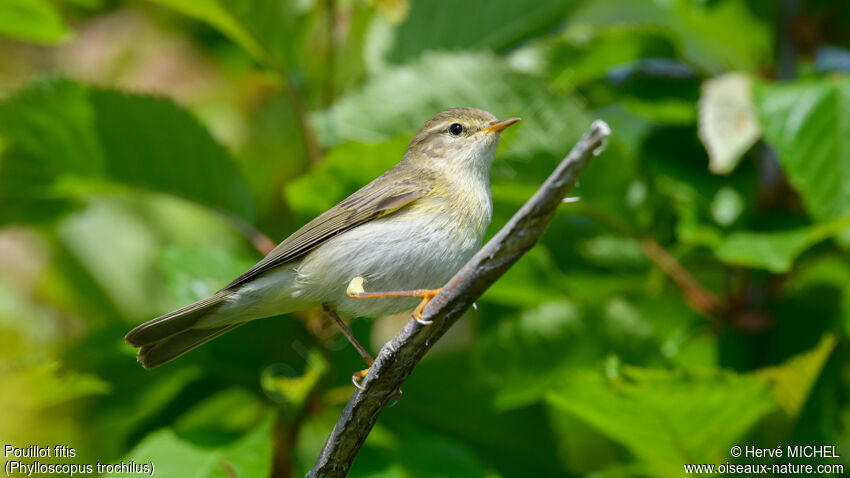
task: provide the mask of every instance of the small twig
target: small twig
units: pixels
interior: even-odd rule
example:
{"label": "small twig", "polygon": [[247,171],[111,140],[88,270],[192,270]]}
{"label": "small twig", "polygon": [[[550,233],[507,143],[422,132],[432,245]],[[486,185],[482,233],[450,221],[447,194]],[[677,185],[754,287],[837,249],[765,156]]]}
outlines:
{"label": "small twig", "polygon": [[229,478],[236,478],[236,474],[232,466],[227,460],[222,457],[223,458],[219,458],[219,462],[222,467]]}
{"label": "small twig", "polygon": [[362,445],[383,410],[423,356],[448,329],[474,302],[491,285],[526,252],[531,249],[543,233],[564,197],[588,162],[603,149],[605,138],[611,133],[608,125],[601,121],[595,121],[590,129],[533,196],[511,219],[442,289],[423,310],[423,319],[434,322],[426,327],[411,319],[402,331],[382,348],[368,374],[362,383],[366,391],[357,390],[343,411],[314,466],[308,476],[313,478],[342,477],[347,474]]}
{"label": "small twig", "polygon": [[334,101],[336,74],[336,41],[335,34],[337,18],[336,5],[336,0],[326,0],[324,12],[327,32],[326,41],[327,43],[325,85],[323,103],[325,107],[329,107]]}
{"label": "small twig", "polygon": [[309,113],[304,96],[293,80],[284,73],[280,73],[284,78],[286,92],[294,112],[302,134],[302,138],[309,163],[313,165],[318,164],[322,158],[322,153],[318,138],[309,117]]}
{"label": "small twig", "polygon": [[270,238],[249,222],[234,214],[226,211],[220,211],[224,217],[228,219],[231,223],[254,247],[258,252],[264,256],[270,253],[277,245]]}
{"label": "small twig", "polygon": [[253,32],[252,28],[242,28],[251,42],[250,53],[272,73],[273,73],[278,81],[276,85],[285,91],[295,114],[307,155],[310,164],[318,164],[322,158],[322,153],[318,138],[309,118],[309,113],[304,95],[285,67],[278,59]]}
{"label": "small twig", "polygon": [[583,210],[584,214],[615,232],[635,239],[645,256],[657,266],[682,292],[686,298],[686,304],[697,313],[708,319],[716,319],[722,312],[724,308],[723,304],[715,294],[707,288],[695,277],[668,251],[654,238],[639,231],[617,217],[607,213],[591,204],[585,204]]}
{"label": "small twig", "polygon": [[693,310],[709,318],[715,317],[721,310],[720,303],[716,295],[707,289],[672,255],[657,242],[654,238],[645,236],[638,239],[639,244],[645,255],[663,271],[684,293],[689,304]]}

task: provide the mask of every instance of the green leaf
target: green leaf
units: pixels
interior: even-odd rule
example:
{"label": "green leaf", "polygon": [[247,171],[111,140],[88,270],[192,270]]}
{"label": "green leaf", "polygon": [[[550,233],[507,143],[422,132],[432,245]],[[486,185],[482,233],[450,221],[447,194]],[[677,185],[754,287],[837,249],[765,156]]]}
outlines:
{"label": "green leaf", "polygon": [[[520,116],[524,119],[505,133],[504,144],[500,149],[507,156],[527,158],[533,154],[547,153],[561,158],[590,123],[574,99],[552,93],[542,79],[512,71],[495,56],[487,54],[433,54],[424,54],[420,61],[386,70],[369,81],[360,90],[340,99],[329,109],[314,115],[314,122],[324,144],[330,147],[348,139],[366,142],[381,142],[400,134],[409,134],[417,129],[431,116],[441,110],[458,106],[471,106],[487,110],[500,117]],[[387,101],[390,97],[398,100]]]}
{"label": "green leaf", "polygon": [[95,116],[95,123],[105,157],[103,174],[110,179],[188,198],[209,206],[225,208],[249,219],[253,214],[253,206],[250,194],[235,164],[224,148],[214,141],[208,132],[196,119],[169,100],[149,96],[131,95],[105,90],[93,90],[90,99]]}
{"label": "green leaf", "polygon": [[[556,431],[564,431],[557,436],[558,454],[562,461],[565,468],[571,475],[580,476],[592,476],[602,478],[606,475],[598,471],[622,459],[623,451],[616,443],[608,439],[597,430],[571,414],[561,412],[549,406],[549,422]],[[630,473],[624,476],[635,476]]]}
{"label": "green leaf", "polygon": [[630,29],[635,31],[652,33],[660,31],[668,35],[677,47],[681,56],[707,72],[716,74],[728,70],[753,72],[771,57],[772,41],[769,28],[751,14],[742,0],[729,0],[714,2],[694,2],[687,0],[676,0],[661,2],[649,0],[598,0],[588,3],[571,18],[571,24],[578,28],[583,25],[612,30]]}
{"label": "green leaf", "polygon": [[763,268],[775,273],[783,273],[790,270],[796,257],[811,246],[850,227],[850,216],[841,219],[811,227],[778,232],[735,232],[724,238],[714,251],[717,257],[725,263],[755,268]]}
{"label": "green leaf", "polygon": [[[534,307],[545,302],[565,296],[565,292],[557,286],[557,280],[562,276],[553,261],[551,254],[545,247],[539,245],[527,253],[484,293],[481,300],[487,302],[509,306],[522,307]],[[549,280],[539,280],[545,278]]]}
{"label": "green leaf", "polygon": [[2,0],[0,4],[0,35],[7,35],[22,40],[45,44],[57,43],[67,37],[68,32],[59,13],[48,0]]}
{"label": "green leaf", "polygon": [[98,394],[108,394],[111,390],[110,384],[92,375],[70,371],[61,371],[61,365],[57,362],[22,367],[6,377],[7,386],[11,387],[10,382],[13,384],[19,381],[20,391],[26,394],[29,405],[36,408],[55,406],[82,397]]}
{"label": "green leaf", "polygon": [[407,20],[391,31],[393,38],[386,58],[392,63],[400,64],[417,57],[427,50],[473,50],[486,49],[499,50],[513,45],[534,35],[551,29],[563,21],[576,2],[559,0],[544,0],[532,2],[518,2],[511,0],[476,0],[461,2],[447,0],[413,1]]}
{"label": "green leaf", "polygon": [[[566,301],[554,301],[544,303],[536,308],[526,310],[516,317],[503,317],[494,328],[479,338],[474,347],[475,358],[480,364],[481,374],[499,390],[494,400],[495,407],[501,411],[536,402],[562,374],[557,373],[567,363],[574,364],[579,363],[590,364],[598,357],[592,340],[585,340],[587,331],[579,310],[574,304]],[[537,364],[531,368],[522,365],[529,363]]]}
{"label": "green leaf", "polygon": [[[87,416],[87,429],[94,434],[108,433],[111,439],[101,443],[100,448],[109,456],[119,456],[125,452],[130,439],[137,440],[139,431],[149,429],[192,383],[196,383],[202,375],[201,368],[187,367],[164,370],[154,376],[139,369],[138,364],[134,363],[133,350],[122,343],[121,336],[127,330],[123,328],[113,329],[118,333],[113,333],[108,337],[90,337],[78,353],[94,355],[99,363],[88,363],[88,367],[97,369],[102,376],[109,379],[113,387],[113,393],[98,398],[90,409],[92,413]],[[108,339],[111,347],[100,345]]]}
{"label": "green leaf", "polygon": [[[158,240],[155,235],[132,209],[120,202],[105,200],[93,200],[90,206],[63,217],[56,226],[58,236],[70,253],[90,274],[124,316],[133,319],[158,315],[162,308],[155,300],[157,285],[143,279],[150,273],[151,263],[155,260]],[[114,232],[121,231],[121,235]]]}
{"label": "green leaf", "polygon": [[811,291],[826,287],[837,291],[841,296],[837,311],[843,325],[846,336],[850,336],[850,261],[845,254],[838,252],[824,254],[802,264],[788,282],[787,287],[789,295],[810,295]]}
{"label": "green leaf", "polygon": [[[433,478],[455,476],[496,478],[500,476],[489,470],[482,461],[480,454],[474,453],[468,440],[443,431],[437,434],[432,428],[405,423],[405,417],[397,417],[391,429],[379,422],[369,434],[350,473],[350,477],[391,478]],[[317,412],[310,413],[299,427],[296,445],[292,451],[297,466],[292,476],[305,476],[312,467],[342,409],[325,407]]]}
{"label": "green leaf", "polygon": [[688,125],[693,124],[697,117],[697,113],[695,105],[691,101],[678,98],[673,98],[653,100],[646,100],[630,97],[621,99],[622,107],[632,114],[654,123],[677,125]]}
{"label": "green leaf", "polygon": [[[611,72],[613,68],[639,60],[645,56],[646,40],[624,32],[602,32],[589,39],[586,31],[579,31],[573,36],[568,29],[566,34],[556,37],[550,41],[538,40],[530,44],[526,48],[543,57],[553,87],[559,91],[570,91],[577,87],[591,84],[596,80],[605,79]],[[619,108],[619,103],[613,103],[610,107]]]}
{"label": "green leaf", "polygon": [[[137,464],[147,464],[152,462],[157,476],[199,478],[204,477],[227,478],[233,476],[258,477],[267,476],[271,473],[273,415],[269,414],[258,426],[235,442],[219,447],[202,445],[177,435],[174,431],[167,429],[157,431],[147,437],[124,457],[123,462],[133,461]],[[103,477],[117,477],[126,475],[119,473],[109,473]]]}
{"label": "green leaf", "polygon": [[238,388],[232,388],[218,393],[202,401],[180,417],[175,423],[175,428],[180,431],[186,431],[213,430],[232,433],[243,433],[254,427],[256,423],[266,415],[266,403],[255,395],[244,389]]}
{"label": "green leaf", "polygon": [[768,367],[759,370],[754,374],[769,383],[773,390],[776,400],[785,412],[792,417],[797,417],[805,404],[810,392],[837,343],[835,336],[827,333],[814,349],[795,356],[778,366]]}
{"label": "green leaf", "polygon": [[108,190],[110,184],[139,187],[183,197],[211,207],[224,209],[248,219],[253,217],[253,199],[236,166],[227,153],[191,115],[168,100],[151,96],[131,95],[110,90],[92,89],[70,81],[60,80],[37,84],[0,103],[0,132],[6,143],[0,167],[0,201],[9,205],[0,212],[0,223],[23,219],[28,220],[53,216],[68,206],[69,200],[99,190]]}
{"label": "green leaf", "polygon": [[750,376],[718,371],[692,372],[677,372],[624,366],[619,377],[606,377],[595,371],[578,372],[569,376],[547,396],[548,403],[556,412],[566,412],[574,415],[629,450],[635,457],[648,464],[654,476],[677,476],[681,474],[682,464],[692,462],[722,462],[727,459],[729,447],[763,417],[776,407],[767,388],[762,381]]}
{"label": "green leaf", "polygon": [[787,284],[789,295],[800,294],[805,294],[808,290],[822,286],[834,288],[838,290],[850,290],[850,258],[838,251],[833,251],[829,253],[819,255],[815,258],[802,264]]}
{"label": "green leaf", "polygon": [[188,304],[212,295],[231,281],[235,277],[252,265],[253,261],[249,258],[241,257],[226,249],[201,248],[170,245],[159,251],[158,264],[166,285],[177,304]]}
{"label": "green leaf", "polygon": [[280,412],[284,418],[295,419],[302,410],[310,397],[315,393],[317,388],[327,376],[330,368],[326,358],[316,349],[311,349],[306,358],[306,364],[302,374],[296,375],[291,368],[283,364],[274,364],[264,369],[261,378],[261,385],[266,395],[278,404]]}
{"label": "green leaf", "polygon": [[312,12],[313,1],[288,0],[280,1],[250,0],[148,0],[175,10],[183,14],[204,22],[217,29],[237,43],[256,60],[274,69],[293,66],[299,59],[299,53],[308,24],[305,20]]}
{"label": "green leaf", "polygon": [[767,85],[757,90],[757,99],[766,140],[778,152],[778,158],[789,181],[800,195],[807,209],[815,219],[822,221],[838,218],[850,211],[850,79],[840,78],[836,80]]}
{"label": "green leaf", "polygon": [[751,232],[736,232],[729,235],[715,249],[716,256],[725,263],[755,268],[763,268],[778,273],[789,271],[793,264],[793,259],[807,248],[811,241],[808,228],[787,231],[763,233]]}
{"label": "green leaf", "polygon": [[377,144],[367,144],[356,142],[346,142],[330,150],[321,163],[307,174],[289,183],[286,188],[285,193],[289,205],[297,212],[306,217],[312,217],[322,213],[358,189],[394,166],[401,158],[404,153],[409,137],[399,136]]}
{"label": "green leaf", "polygon": [[637,241],[630,237],[624,237],[605,234],[599,234],[580,244],[579,249],[582,255],[590,262],[605,267],[616,268],[618,267],[635,269],[648,263]]}
{"label": "green leaf", "polygon": [[[472,478],[497,478],[498,476],[488,471],[484,463],[469,449],[467,444],[460,440],[449,438],[441,434],[429,434],[416,430],[410,430],[407,434],[397,438],[390,436],[386,443],[373,445],[380,450],[384,463],[393,463],[402,468],[403,472],[402,476],[440,477],[455,476],[460,476]],[[366,445],[372,445],[368,439]],[[441,457],[435,461],[434,457]]]}
{"label": "green leaf", "polygon": [[651,306],[632,302],[609,294],[601,306],[594,305],[582,307],[567,301],[547,302],[534,309],[528,308],[516,317],[502,317],[495,326],[477,340],[474,349],[482,371],[496,389],[494,404],[499,409],[511,409],[537,402],[560,383],[569,371],[593,366],[610,353],[636,363],[651,363],[661,358],[661,342],[669,337],[664,352],[668,357],[676,357],[684,339],[676,337],[681,329],[689,327],[686,314],[669,308],[674,299],[681,309],[680,299],[654,296],[646,300]]}
{"label": "green leaf", "polygon": [[262,59],[264,52],[250,32],[228,9],[216,0],[151,0],[151,1],[173,9],[183,14],[205,22],[217,29],[243,47],[246,51],[257,59]]}

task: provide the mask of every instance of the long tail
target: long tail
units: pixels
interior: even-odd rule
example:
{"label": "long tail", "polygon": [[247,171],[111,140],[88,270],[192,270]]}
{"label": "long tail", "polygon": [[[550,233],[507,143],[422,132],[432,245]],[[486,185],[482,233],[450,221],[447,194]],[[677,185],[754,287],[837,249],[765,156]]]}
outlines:
{"label": "long tail", "polygon": [[125,338],[126,342],[135,347],[140,347],[137,358],[144,368],[149,369],[159,366],[195,348],[242,324],[240,323],[230,324],[215,328],[195,328],[196,324],[204,317],[214,311],[228,295],[223,291],[213,296],[154,319],[138,326],[129,332]]}

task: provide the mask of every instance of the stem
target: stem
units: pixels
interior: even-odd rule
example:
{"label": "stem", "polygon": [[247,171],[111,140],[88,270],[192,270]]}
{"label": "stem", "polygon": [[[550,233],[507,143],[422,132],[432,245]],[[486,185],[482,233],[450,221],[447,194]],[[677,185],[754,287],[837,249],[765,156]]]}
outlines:
{"label": "stem", "polygon": [[333,104],[335,94],[336,68],[336,47],[335,38],[336,16],[336,0],[326,0],[325,13],[327,33],[326,69],[324,95],[323,101],[325,108]]}
{"label": "stem", "polygon": [[275,242],[273,241],[265,234],[252,224],[236,214],[223,210],[218,210],[232,225],[239,232],[251,243],[258,252],[264,256],[271,252],[276,246]]}
{"label": "stem", "polygon": [[657,265],[684,293],[691,308],[702,315],[710,318],[715,316],[720,310],[719,303],[717,296],[706,288],[673,256],[652,237],[645,236],[638,239],[639,244],[645,255]]}
{"label": "stem", "polygon": [[582,209],[586,215],[606,227],[620,234],[631,237],[637,241],[643,253],[672,280],[675,285],[680,288],[686,297],[688,306],[702,316],[711,319],[716,318],[721,312],[721,303],[716,295],[700,283],[680,262],[652,237],[641,233],[619,218],[591,205],[579,203],[578,207]]}
{"label": "stem", "polygon": [[255,50],[254,54],[256,59],[266,67],[280,82],[280,87],[285,90],[295,113],[310,164],[316,164],[321,161],[322,155],[317,136],[309,120],[309,112],[302,93],[288,73],[286,67],[279,62],[277,58],[259,41],[249,27],[244,29],[253,42]]}
{"label": "stem", "polygon": [[310,122],[308,108],[301,92],[284,72],[280,72],[283,78],[285,88],[291,104],[295,113],[304,144],[306,153],[310,164],[318,164],[322,158],[322,153],[317,136]]}

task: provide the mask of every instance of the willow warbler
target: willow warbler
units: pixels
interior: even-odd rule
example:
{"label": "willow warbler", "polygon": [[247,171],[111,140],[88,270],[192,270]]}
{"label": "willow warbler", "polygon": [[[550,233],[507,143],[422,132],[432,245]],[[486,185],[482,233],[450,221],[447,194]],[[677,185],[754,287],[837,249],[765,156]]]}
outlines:
{"label": "willow warbler", "polygon": [[[138,360],[146,369],[159,366],[208,341],[249,321],[319,306],[352,317],[379,317],[413,309],[418,298],[421,303],[414,314],[419,315],[427,300],[480,248],[485,230],[491,219],[492,206],[489,184],[489,172],[501,131],[520,119],[498,120],[488,112],[471,108],[454,108],[437,113],[417,131],[397,165],[338,204],[308,223],[282,242],[264,258],[214,295],[140,325],[126,335],[126,343],[139,348]],[[371,290],[397,292],[352,292],[346,287],[356,278]]]}

